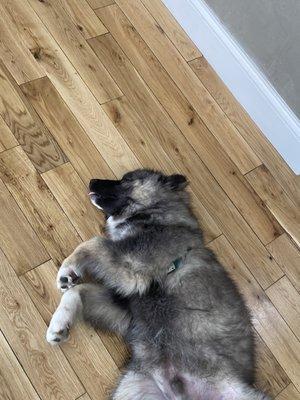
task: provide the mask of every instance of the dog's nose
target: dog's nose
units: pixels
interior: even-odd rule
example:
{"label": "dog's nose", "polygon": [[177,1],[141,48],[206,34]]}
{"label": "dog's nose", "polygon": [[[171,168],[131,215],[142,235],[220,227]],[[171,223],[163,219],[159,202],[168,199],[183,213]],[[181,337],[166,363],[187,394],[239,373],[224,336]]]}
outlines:
{"label": "dog's nose", "polygon": [[95,190],[95,186],[97,183],[98,179],[91,179],[89,183],[89,190],[93,190],[93,187]]}

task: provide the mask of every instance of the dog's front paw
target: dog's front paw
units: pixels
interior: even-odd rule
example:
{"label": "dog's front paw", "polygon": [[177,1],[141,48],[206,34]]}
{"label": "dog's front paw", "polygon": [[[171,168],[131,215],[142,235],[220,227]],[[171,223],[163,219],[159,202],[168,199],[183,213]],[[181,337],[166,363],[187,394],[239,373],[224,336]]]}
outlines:
{"label": "dog's front paw", "polygon": [[76,285],[79,281],[81,277],[77,271],[71,266],[67,266],[63,264],[60,268],[57,275],[57,287],[63,292]]}

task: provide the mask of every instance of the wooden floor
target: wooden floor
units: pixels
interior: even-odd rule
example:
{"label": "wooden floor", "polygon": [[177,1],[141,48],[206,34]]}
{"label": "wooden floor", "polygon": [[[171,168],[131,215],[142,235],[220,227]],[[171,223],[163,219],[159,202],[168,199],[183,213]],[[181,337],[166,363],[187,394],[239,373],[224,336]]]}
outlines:
{"label": "wooden floor", "polygon": [[178,171],[188,176],[195,209],[203,228],[206,242],[217,254],[241,289],[252,311],[258,346],[257,385],[279,400],[300,399],[300,323],[299,319],[300,257],[299,180],[271,146],[159,0],[2,0],[0,7],[0,219],[0,398],[12,400],[91,400],[106,399],[128,354],[120,338],[80,326],[73,330],[70,342],[54,348],[45,342],[45,330],[60,297],[54,284],[57,267],[80,242],[100,233],[103,227],[103,217],[89,202],[85,189],[91,177],[114,178],[129,170],[143,166],[171,172]]}

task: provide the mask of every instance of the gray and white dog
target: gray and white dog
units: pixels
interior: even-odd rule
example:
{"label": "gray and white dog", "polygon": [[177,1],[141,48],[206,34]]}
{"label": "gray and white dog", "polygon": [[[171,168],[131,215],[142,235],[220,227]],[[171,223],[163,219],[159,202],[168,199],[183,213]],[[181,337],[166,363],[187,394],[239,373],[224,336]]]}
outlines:
{"label": "gray and white dog", "polygon": [[[90,183],[90,198],[93,204],[104,211],[107,216],[107,237],[96,237],[80,245],[63,263],[58,273],[57,285],[64,292],[59,306],[54,314],[47,332],[47,340],[54,345],[68,338],[70,328],[79,316],[95,326],[122,334],[132,351],[132,358],[113,395],[112,400],[256,400],[268,399],[266,395],[252,387],[254,376],[254,341],[249,313],[237,288],[211,251],[204,247],[201,231],[190,207],[189,196],[185,189],[187,184],[185,177],[177,174],[169,176],[150,170],[137,170],[126,174],[117,181],[93,179]],[[79,283],[88,276],[94,283]]]}

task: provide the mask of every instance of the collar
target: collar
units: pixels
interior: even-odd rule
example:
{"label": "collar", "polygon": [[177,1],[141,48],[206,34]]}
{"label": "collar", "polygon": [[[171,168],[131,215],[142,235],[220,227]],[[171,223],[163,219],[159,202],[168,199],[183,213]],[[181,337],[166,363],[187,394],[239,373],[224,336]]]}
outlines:
{"label": "collar", "polygon": [[173,273],[172,272],[177,270],[182,266],[183,262],[187,255],[192,249],[192,247],[188,247],[184,256],[180,257],[179,257],[170,263],[169,268],[168,267],[167,274]]}
{"label": "collar", "polygon": [[178,258],[173,261],[172,262],[169,267],[167,271],[167,274],[171,273],[176,270],[179,269],[182,264],[183,258],[181,257],[179,258]]}

